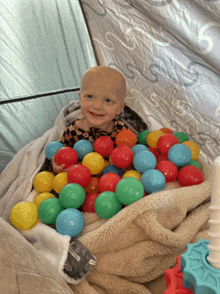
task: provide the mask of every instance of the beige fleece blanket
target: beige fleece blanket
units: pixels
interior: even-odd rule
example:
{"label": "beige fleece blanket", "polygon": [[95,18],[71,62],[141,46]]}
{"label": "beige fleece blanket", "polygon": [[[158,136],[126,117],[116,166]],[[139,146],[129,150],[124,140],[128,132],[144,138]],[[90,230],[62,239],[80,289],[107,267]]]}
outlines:
{"label": "beige fleece blanket", "polygon": [[[147,196],[129,206],[125,207],[116,215],[108,220],[103,220],[95,214],[84,213],[85,226],[78,238],[97,258],[97,263],[85,279],[75,286],[71,280],[66,280],[76,294],[130,294],[146,294],[151,293],[149,283],[163,274],[166,269],[174,266],[176,256],[185,252],[188,243],[197,242],[199,238],[208,239],[207,231],[208,227],[207,223],[210,214],[209,210],[211,190],[211,175],[212,167],[201,160],[198,160],[202,166],[204,175],[204,182],[196,186],[179,188],[177,184],[168,184],[165,190]],[[44,161],[44,151],[47,144],[52,141],[59,140],[66,124],[71,120],[76,117],[76,113],[71,113],[71,105],[63,109],[53,128],[47,132],[40,138],[29,144],[18,153],[6,169],[0,176],[0,216],[9,223],[9,216],[11,208],[18,202],[24,200],[33,200],[37,193],[32,188],[33,178],[38,172]],[[69,236],[62,236],[49,226],[39,223],[30,231],[19,231],[22,235],[39,253],[45,259],[53,265],[60,273],[68,251]]]}

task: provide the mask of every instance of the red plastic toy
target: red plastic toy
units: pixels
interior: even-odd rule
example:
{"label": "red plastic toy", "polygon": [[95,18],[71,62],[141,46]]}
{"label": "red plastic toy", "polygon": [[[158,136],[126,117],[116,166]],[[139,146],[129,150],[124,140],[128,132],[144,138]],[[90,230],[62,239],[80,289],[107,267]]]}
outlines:
{"label": "red plastic toy", "polygon": [[110,155],[114,148],[114,142],[109,137],[105,136],[100,136],[102,137],[97,138],[94,143],[94,151],[98,153],[104,157],[106,157]]}
{"label": "red plastic toy", "polygon": [[95,213],[95,202],[96,198],[100,195],[97,193],[91,193],[87,195],[85,200],[82,206],[82,208],[83,212],[94,213]]}
{"label": "red plastic toy", "polygon": [[107,173],[101,177],[98,184],[100,193],[107,191],[110,191],[115,192],[116,187],[118,183],[121,179],[121,177],[115,173]]}
{"label": "red plastic toy", "polygon": [[158,162],[155,168],[156,169],[162,172],[165,177],[166,181],[166,183],[175,181],[177,179],[178,173],[178,169],[176,165],[172,162],[167,160],[163,161]]}
{"label": "red plastic toy", "polygon": [[72,165],[76,164],[78,160],[78,155],[76,151],[73,148],[69,147],[64,147],[60,149],[59,149],[57,153],[54,156],[55,160],[59,166],[60,165],[65,164],[64,168],[67,168],[71,166]]}
{"label": "red plastic toy", "polygon": [[193,292],[183,286],[183,275],[180,269],[181,257],[179,254],[176,258],[176,265],[175,267],[171,269],[167,269],[165,272],[165,285],[167,288],[164,292],[164,294],[193,294]]}
{"label": "red plastic toy", "polygon": [[69,183],[76,183],[80,185],[84,188],[87,187],[91,179],[91,174],[88,168],[85,166],[81,164],[76,164],[72,166],[67,173],[67,178]]}
{"label": "red plastic toy", "polygon": [[167,133],[165,134],[158,139],[157,145],[157,149],[163,154],[168,154],[169,149],[174,145],[179,143],[179,140],[174,135]]}
{"label": "red plastic toy", "polygon": [[91,177],[90,181],[87,187],[84,188],[85,192],[89,194],[92,193],[97,193],[99,190],[98,182],[99,184],[99,178],[97,177]]}
{"label": "red plastic toy", "polygon": [[126,168],[132,164],[133,160],[133,154],[132,149],[126,146],[120,145],[122,146],[117,146],[112,152],[111,156],[111,160],[114,165],[120,168]]}
{"label": "red plastic toy", "polygon": [[203,182],[204,177],[202,172],[198,167],[190,165],[189,165],[182,167],[179,171],[178,176],[178,180],[180,185],[183,186],[188,186],[197,185]]}

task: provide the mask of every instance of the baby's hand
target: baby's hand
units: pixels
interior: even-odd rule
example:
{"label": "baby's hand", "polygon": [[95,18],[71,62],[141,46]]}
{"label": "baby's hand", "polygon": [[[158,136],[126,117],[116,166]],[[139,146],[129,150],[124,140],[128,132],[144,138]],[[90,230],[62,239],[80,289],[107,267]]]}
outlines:
{"label": "baby's hand", "polygon": [[53,155],[52,160],[52,165],[53,171],[57,174],[61,172],[66,172],[68,171],[70,167],[65,169],[64,168],[65,164],[59,165],[57,163]]}

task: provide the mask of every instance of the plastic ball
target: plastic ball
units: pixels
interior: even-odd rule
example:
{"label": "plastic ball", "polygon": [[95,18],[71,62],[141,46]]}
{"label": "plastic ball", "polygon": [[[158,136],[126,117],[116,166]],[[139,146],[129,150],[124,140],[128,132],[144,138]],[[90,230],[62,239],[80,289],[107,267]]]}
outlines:
{"label": "plastic ball", "polygon": [[124,178],[117,184],[115,193],[118,200],[118,201],[122,203],[122,204],[129,205],[139,200],[143,197],[144,193],[144,189],[142,184],[138,179],[131,177],[128,177]]}
{"label": "plastic ball", "polygon": [[45,149],[45,156],[51,161],[53,156],[59,151],[57,150],[59,150],[65,146],[60,142],[52,142],[48,144]]}
{"label": "plastic ball", "polygon": [[197,166],[201,171],[202,169],[202,168],[201,164],[198,164],[200,163],[195,160],[191,160],[188,164],[189,165]]}
{"label": "plastic ball", "polygon": [[71,166],[67,173],[67,178],[69,183],[76,183],[80,185],[84,188],[87,187],[91,179],[91,174],[89,169],[85,166],[81,164],[78,164]]}
{"label": "plastic ball", "polygon": [[188,164],[190,161],[192,157],[192,153],[190,149],[190,148],[185,145],[181,144],[176,144],[171,147],[168,152],[168,159],[173,162],[176,166],[181,167]]}
{"label": "plastic ball", "polygon": [[197,167],[196,166],[188,165],[183,167],[179,170],[178,177],[178,181],[181,186],[188,186],[197,185],[203,182],[204,179],[202,171]]}
{"label": "plastic ball", "polygon": [[116,187],[118,183],[121,179],[122,178],[118,175],[114,173],[107,173],[100,178],[99,183],[99,189],[100,193],[107,191],[110,191],[115,192]]}
{"label": "plastic ball", "polygon": [[93,152],[93,147],[92,143],[87,140],[83,139],[82,139],[78,141],[74,144],[73,149],[77,152],[78,156],[79,161],[80,160],[83,160],[84,156],[91,152]]}
{"label": "plastic ball", "polygon": [[109,157],[109,161],[110,165],[114,165],[113,164],[111,157],[111,154]]}
{"label": "plastic ball", "polygon": [[114,192],[107,191],[100,194],[99,195],[96,199],[95,202],[95,210],[98,216],[99,216],[104,219],[108,219],[112,217],[118,213],[121,209],[122,208],[122,204],[118,201]]}
{"label": "plastic ball", "polygon": [[149,130],[143,130],[145,131],[141,131],[138,136],[138,139],[139,143],[146,145],[147,145],[146,139],[147,137],[150,132]]}
{"label": "plastic ball", "polygon": [[84,212],[93,213],[97,212],[95,210],[95,201],[99,195],[99,193],[91,193],[87,195],[85,200],[82,206],[83,213]]}
{"label": "plastic ball", "polygon": [[40,205],[38,211],[38,215],[40,220],[45,224],[54,224],[56,223],[56,219],[59,214],[64,208],[61,204],[59,200],[60,199],[54,198],[47,198],[49,199],[45,199]]}
{"label": "plastic ball", "polygon": [[134,170],[130,170],[126,172],[125,172],[122,177],[123,178],[129,177],[133,177],[139,180],[141,180],[141,173],[137,172],[139,171]]}
{"label": "plastic ball", "polygon": [[144,187],[144,191],[148,193],[149,194],[155,192],[160,191],[164,189],[166,185],[166,180],[163,174],[163,173],[158,170],[154,169],[150,169],[148,170],[147,170],[142,174],[141,181]]}
{"label": "plastic ball", "polygon": [[123,175],[123,171],[121,169],[114,165],[109,165],[107,166],[103,169],[102,174],[103,175],[107,173],[114,173],[120,176],[121,178]]}
{"label": "plastic ball", "polygon": [[156,167],[157,162],[156,158],[152,152],[148,151],[141,151],[134,156],[133,163],[134,168],[139,172],[142,173],[148,169],[152,169]]}
{"label": "plastic ball", "polygon": [[78,159],[78,155],[76,151],[73,148],[69,147],[64,147],[59,150],[58,151],[54,156],[55,160],[56,161],[58,165],[60,165],[64,164],[64,167],[65,169],[68,168],[73,165],[77,163]]}
{"label": "plastic ball", "polygon": [[85,192],[90,194],[91,193],[95,193],[99,191],[99,185],[98,187],[99,179],[98,177],[91,177],[90,181],[87,187],[84,188]]}
{"label": "plastic ball", "polygon": [[111,153],[114,148],[114,143],[112,139],[107,136],[100,136],[102,137],[97,138],[94,143],[94,151],[100,154],[100,155],[104,157],[108,157]]}
{"label": "plastic ball", "polygon": [[173,162],[169,161],[165,160],[167,161],[161,161],[156,165],[156,169],[163,173],[164,177],[165,175],[166,183],[175,181],[177,179],[178,173],[178,169],[176,165]]}
{"label": "plastic ball", "polygon": [[149,147],[148,150],[149,151],[153,153],[155,155],[156,159],[160,156],[160,154],[158,150],[156,149],[158,148],[155,148]]}
{"label": "plastic ball", "polygon": [[70,183],[64,187],[63,188],[60,193],[59,198],[60,202],[64,208],[79,208],[83,203],[85,199],[85,190],[78,184],[74,183]]}
{"label": "plastic ball", "polygon": [[100,173],[104,168],[105,167],[105,163],[104,159],[99,153],[95,152],[92,152],[88,154],[83,158],[82,164],[87,167],[90,171],[92,175],[96,175]]}
{"label": "plastic ball", "polygon": [[181,144],[183,144],[190,148],[190,149],[192,153],[192,160],[196,160],[198,158],[200,151],[199,147],[195,142],[189,141],[185,141]]}
{"label": "plastic ball", "polygon": [[155,131],[151,131],[148,135],[146,141],[147,139],[147,143],[150,147],[154,148],[157,148],[157,143],[159,138],[163,135],[165,134],[160,130],[153,130]]}
{"label": "plastic ball", "polygon": [[131,148],[130,148],[126,146],[120,145],[122,146],[117,146],[112,152],[111,157],[112,163],[116,166],[120,168],[126,168],[132,164],[133,158],[134,157]]}
{"label": "plastic ball", "polygon": [[61,172],[55,176],[53,180],[53,190],[57,193],[59,194],[63,187],[67,185],[68,184],[67,173],[68,172]]}
{"label": "plastic ball", "polygon": [[158,130],[161,130],[164,134],[169,133],[169,134],[173,134],[173,131],[171,129],[167,128],[163,127],[165,128],[161,128]]}
{"label": "plastic ball", "polygon": [[54,175],[51,173],[47,171],[42,171],[35,176],[33,181],[33,185],[35,189],[38,193],[45,192],[51,192],[53,189],[53,183]]}
{"label": "plastic ball", "polygon": [[179,143],[181,143],[185,141],[188,141],[189,139],[188,135],[186,133],[182,132],[176,132],[175,131],[174,136],[176,136],[179,141]]}
{"label": "plastic ball", "polygon": [[9,216],[11,224],[16,228],[19,229],[24,230],[28,230],[32,228],[37,224],[38,220],[38,211],[37,207],[34,203],[27,201],[24,201],[17,203],[12,209]]}
{"label": "plastic ball", "polygon": [[157,145],[157,149],[163,154],[168,154],[169,149],[174,145],[179,143],[178,138],[171,134],[166,133],[168,134],[165,134],[158,139]]}
{"label": "plastic ball", "polygon": [[58,216],[56,220],[56,229],[59,233],[63,235],[67,235],[71,237],[75,237],[80,234],[84,227],[84,219],[82,214],[79,210],[72,208],[68,208],[64,210],[63,210]]}
{"label": "plastic ball", "polygon": [[146,145],[141,144],[138,144],[134,145],[131,149],[133,153],[134,157],[138,152],[146,150],[148,151],[148,149]]}
{"label": "plastic ball", "polygon": [[33,203],[37,206],[38,209],[39,207],[39,206],[45,199],[52,198],[57,198],[51,193],[47,192],[43,192],[39,194],[38,194],[35,199]]}
{"label": "plastic ball", "polygon": [[161,161],[170,160],[168,158],[168,154],[164,155],[162,154],[158,156],[157,159],[157,163]]}
{"label": "plastic ball", "polygon": [[135,135],[131,130],[127,129],[121,131],[116,135],[115,142],[117,146],[122,146],[120,145],[126,146],[131,148],[132,147],[136,144],[137,140],[137,139]]}

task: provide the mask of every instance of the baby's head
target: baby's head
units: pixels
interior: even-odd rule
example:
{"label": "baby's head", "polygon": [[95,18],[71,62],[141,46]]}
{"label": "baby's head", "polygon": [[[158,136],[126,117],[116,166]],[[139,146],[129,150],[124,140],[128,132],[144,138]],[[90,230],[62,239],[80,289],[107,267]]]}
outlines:
{"label": "baby's head", "polygon": [[126,82],[124,78],[120,72],[110,67],[104,66],[96,66],[87,70],[84,74],[82,78],[80,90],[79,95],[79,99],[81,106],[82,111],[89,128],[91,126],[100,128],[104,130],[109,128],[109,123],[113,123],[112,122],[116,115],[120,114],[125,105],[126,87]]}

